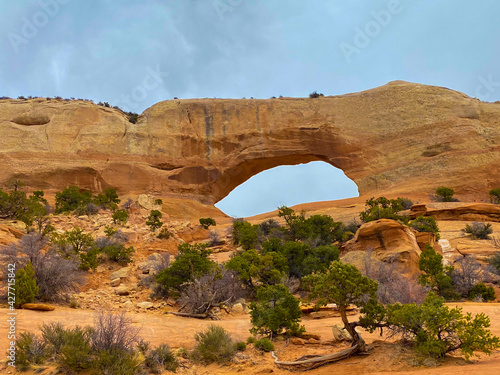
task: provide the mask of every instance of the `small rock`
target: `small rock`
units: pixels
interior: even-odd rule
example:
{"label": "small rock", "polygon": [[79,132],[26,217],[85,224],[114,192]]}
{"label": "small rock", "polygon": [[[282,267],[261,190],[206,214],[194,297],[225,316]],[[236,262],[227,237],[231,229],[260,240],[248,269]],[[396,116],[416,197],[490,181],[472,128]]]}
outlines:
{"label": "small rock", "polygon": [[134,306],[133,302],[129,300],[127,300],[127,301],[123,303],[123,307],[126,308],[133,308]]}
{"label": "small rock", "polygon": [[141,262],[137,264],[138,269],[144,274],[148,274],[150,271],[150,263],[147,261],[143,262]]}
{"label": "small rock", "polygon": [[428,358],[424,360],[423,365],[426,367],[437,367],[438,363],[437,362],[434,358]]}
{"label": "small rock", "polygon": [[328,317],[328,312],[320,311],[318,312],[314,312],[310,313],[310,317],[314,319],[320,319]]}
{"label": "small rock", "polygon": [[274,369],[270,367],[266,367],[262,369],[255,372],[255,374],[266,374],[273,373],[274,371]]}
{"label": "small rock", "polygon": [[305,333],[300,337],[306,340],[310,339],[321,340],[321,335],[309,333]]}
{"label": "small rock", "polygon": [[307,344],[320,344],[320,340],[317,340],[313,338],[309,338],[311,339],[307,340]]}
{"label": "small rock", "polygon": [[137,307],[145,309],[149,309],[153,307],[155,305],[151,302],[150,302],[144,301],[146,302],[141,302],[137,304]]}
{"label": "small rock", "polygon": [[242,304],[241,303],[237,303],[232,306],[232,311],[236,313],[242,313],[244,312],[244,308]]}
{"label": "small rock", "polygon": [[110,280],[113,280],[117,278],[126,278],[128,275],[130,271],[130,267],[125,267],[113,272],[110,276]]}
{"label": "small rock", "polygon": [[290,342],[295,345],[305,345],[306,341],[303,339],[296,337],[292,337],[294,338],[291,338]]}
{"label": "small rock", "polygon": [[126,286],[122,286],[124,285],[120,286],[115,289],[115,293],[118,295],[122,296],[129,295],[130,293],[129,288]]}
{"label": "small rock", "polygon": [[115,278],[117,279],[113,279],[110,283],[110,284],[112,287],[116,287],[120,285],[120,278]]}

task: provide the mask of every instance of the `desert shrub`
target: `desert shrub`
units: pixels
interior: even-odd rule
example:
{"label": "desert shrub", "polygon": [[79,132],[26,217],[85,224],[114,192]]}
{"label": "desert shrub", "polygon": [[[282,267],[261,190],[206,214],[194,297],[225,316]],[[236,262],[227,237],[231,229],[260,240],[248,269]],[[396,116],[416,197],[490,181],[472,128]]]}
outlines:
{"label": "desert shrub", "polygon": [[196,345],[191,355],[193,360],[207,364],[213,363],[224,364],[232,360],[232,359],[236,353],[236,349],[234,341],[228,332],[222,327],[215,325],[210,325],[206,331],[195,334]]}
{"label": "desert shrub", "polygon": [[447,187],[438,187],[436,190],[436,200],[442,202],[452,202],[459,201],[455,198],[453,198],[454,193],[456,192],[452,189]]}
{"label": "desert shrub", "polygon": [[237,342],[236,345],[236,350],[239,351],[245,351],[247,346],[248,345],[244,342]]}
{"label": "desert shrub", "polygon": [[449,275],[453,270],[453,268],[446,270],[442,263],[443,256],[437,253],[436,253],[434,249],[427,244],[420,256],[419,263],[419,269],[423,272],[419,277],[419,283],[424,286],[428,286],[439,295],[447,299],[456,299],[460,297],[455,291],[452,279]]}
{"label": "desert shrub", "polygon": [[495,292],[492,286],[487,286],[483,283],[479,283],[475,285],[469,290],[468,297],[468,299],[472,300],[476,300],[478,298],[485,302],[491,301],[495,300],[496,296]]}
{"label": "desert shrub", "polygon": [[85,206],[85,214],[90,215],[94,215],[98,213],[99,211],[99,206],[93,203],[90,203]]}
{"label": "desert shrub", "polygon": [[20,332],[16,340],[16,359],[15,363],[17,368],[22,371],[28,370],[31,364],[35,365],[42,364],[48,356],[46,345],[41,338],[29,332]]}
{"label": "desert shrub", "polygon": [[178,245],[178,252],[173,263],[167,268],[161,271],[156,275],[157,287],[155,291],[158,295],[168,296],[170,292],[174,291],[178,292],[181,285],[186,282],[210,272],[215,268],[216,263],[207,258],[211,252],[206,249],[206,245],[200,244],[192,245],[185,243]]}
{"label": "desert shrub", "polygon": [[259,350],[266,352],[269,352],[274,351],[274,344],[267,338],[262,338],[260,339],[255,341],[254,343],[254,347]]}
{"label": "desert shrub", "polygon": [[[467,359],[478,351],[488,354],[500,346],[500,340],[487,329],[490,325],[490,320],[483,312],[474,316],[469,313],[463,316],[461,308],[450,308],[444,305],[444,299],[430,292],[423,304],[396,304],[385,307],[378,305],[376,309],[370,304],[362,312],[369,313],[360,319],[360,324],[372,331],[377,327],[387,327],[395,335],[401,335],[403,339],[413,341],[416,349],[421,354],[438,358],[443,357],[446,353],[455,352],[461,349],[461,354]],[[376,313],[370,316],[370,312]]]}
{"label": "desert shrub", "polygon": [[457,291],[459,293],[464,297],[468,296],[470,291],[474,286],[476,284],[483,281],[483,268],[474,255],[469,256],[464,256],[455,261],[454,264],[453,270],[450,275]]}
{"label": "desert shrub", "polygon": [[372,198],[366,201],[366,210],[360,213],[360,217],[363,222],[368,222],[381,219],[390,219],[406,223],[408,222],[408,217],[403,215],[399,215],[398,212],[403,210],[402,202],[398,199],[392,199],[390,200],[384,197],[380,197],[376,199]]}
{"label": "desert shrub", "polygon": [[87,328],[82,328],[77,326],[71,329],[62,329],[62,333],[56,332],[56,338],[60,333],[61,337],[57,339],[62,341],[62,344],[57,352],[58,354],[56,357],[58,363],[64,372],[75,373],[91,368],[93,359],[92,354],[92,350],[90,342],[90,335],[91,329]]}
{"label": "desert shrub", "polygon": [[134,247],[126,247],[122,244],[115,244],[104,247],[101,252],[106,255],[106,256],[110,261],[119,263],[121,265],[125,265],[132,262],[132,256],[135,251]]}
{"label": "desert shrub", "polygon": [[241,288],[241,283],[235,272],[229,270],[221,267],[212,273],[200,276],[191,281],[184,283],[181,288],[181,293],[179,301],[187,311],[197,314],[210,314],[213,308],[231,304],[245,295],[245,291]]}
{"label": "desert shrub", "polygon": [[404,210],[410,209],[413,205],[413,203],[409,198],[403,197],[398,197],[396,200],[398,201],[403,209]]}
{"label": "desert shrub", "polygon": [[489,196],[490,194],[490,199],[491,203],[497,204],[500,203],[500,188],[496,188],[491,190],[490,189]]}
{"label": "desert shrub", "polygon": [[387,263],[374,260],[371,256],[372,252],[368,250],[364,264],[364,275],[378,283],[378,288],[376,293],[378,301],[383,304],[400,303],[422,303],[427,295],[429,289],[418,284],[416,279],[411,279],[400,274],[393,262]]}
{"label": "desert shrub", "polygon": [[163,200],[158,198],[159,199],[155,199],[154,202],[154,204],[160,206],[163,204]]}
{"label": "desert shrub", "polygon": [[146,226],[147,224],[153,232],[154,231],[159,228],[162,227],[163,223],[160,219],[162,218],[162,214],[160,211],[156,210],[151,210],[146,222]]}
{"label": "desert shrub", "polygon": [[89,191],[83,190],[76,186],[70,186],[61,192],[57,192],[55,198],[56,203],[55,210],[56,214],[74,211],[79,207],[83,207],[84,206],[92,201],[92,195]]}
{"label": "desert shrub", "polygon": [[419,232],[431,232],[435,234],[436,235],[436,239],[440,239],[439,228],[436,221],[433,217],[428,217],[418,216],[417,218],[413,220],[409,223],[411,228],[412,228]]}
{"label": "desert shrub", "polygon": [[125,313],[111,312],[100,310],[95,314],[93,330],[90,333],[90,341],[93,349],[99,351],[110,351],[131,352],[133,349],[134,343],[136,343],[139,330],[133,327],[131,323],[131,320],[126,317]]}
{"label": "desert shrub", "polygon": [[82,270],[83,271],[95,270],[97,267],[99,262],[98,259],[99,254],[101,254],[101,249],[95,247],[85,252],[80,252],[79,257],[80,263],[79,261],[78,269]]}
{"label": "desert shrub", "polygon": [[281,282],[288,270],[288,262],[285,256],[276,252],[269,252],[265,254],[260,254],[254,249],[250,250],[242,251],[235,254],[226,264],[226,268],[235,271],[238,275],[240,279],[250,290],[254,290],[257,282],[261,284],[273,285]]}
{"label": "desert shrub", "polygon": [[39,191],[35,192],[29,198],[26,193],[20,189],[23,184],[19,181],[15,181],[10,184],[13,190],[7,193],[0,190],[0,217],[19,220],[23,221],[28,228],[33,224],[34,219],[44,217],[47,215],[47,202],[43,197],[43,192]]}
{"label": "desert shrub", "polygon": [[486,223],[473,222],[472,224],[467,224],[465,228],[461,230],[463,231],[461,232],[468,234],[474,239],[490,239],[489,235],[493,233],[492,225],[489,223],[484,224]]}
{"label": "desert shrub", "polygon": [[251,333],[256,334],[277,335],[284,331],[289,334],[297,334],[304,331],[304,328],[298,324],[302,314],[299,300],[292,295],[284,285],[270,285],[261,287],[257,290],[256,301],[250,303],[250,313],[252,326]]}
{"label": "desert shrub", "polygon": [[15,263],[21,268],[25,266],[29,260],[32,264],[35,274],[36,281],[39,288],[39,298],[44,301],[53,301],[65,299],[68,294],[77,291],[79,286],[82,282],[82,273],[78,272],[78,261],[74,259],[64,259],[55,250],[41,251],[47,243],[46,239],[39,235],[33,233],[23,236],[18,242],[3,248],[0,252],[9,259],[11,263]]}
{"label": "desert shrub", "polygon": [[54,354],[58,354],[65,342],[65,335],[66,331],[62,323],[58,322],[53,322],[49,323],[43,323],[40,329],[42,336],[43,341],[48,344],[48,349]]}
{"label": "desert shrub", "polygon": [[112,216],[113,222],[116,224],[122,224],[122,225],[126,223],[129,217],[128,211],[124,210],[125,209],[121,209],[115,211]]}
{"label": "desert shrub", "polygon": [[103,350],[99,351],[94,355],[91,366],[91,375],[136,375],[141,370],[141,362],[134,352],[130,351],[115,349],[111,349],[109,350]]}
{"label": "desert shrub", "polygon": [[158,374],[162,373],[164,369],[165,370],[175,372],[179,365],[179,363],[175,355],[171,350],[169,346],[165,344],[163,344],[148,352],[146,351],[144,363],[153,373]]}
{"label": "desert shrub", "polygon": [[220,236],[218,232],[214,230],[211,230],[209,234],[209,247],[217,246],[223,243],[225,242],[223,241],[222,241]]}
{"label": "desert shrub", "polygon": [[123,204],[122,202],[121,208],[127,210],[128,212],[131,208],[134,202],[131,198],[128,198]]}
{"label": "desert shrub", "polygon": [[321,93],[318,93],[315,91],[309,94],[309,98],[317,98],[325,96]]}
{"label": "desert shrub", "polygon": [[167,227],[163,227],[160,231],[157,237],[157,238],[162,239],[169,239],[172,235],[170,231],[169,231]]}
{"label": "desert shrub", "polygon": [[253,336],[249,336],[247,339],[247,344],[250,344],[255,342],[256,340],[257,339]]}
{"label": "desert shrub", "polygon": [[58,247],[62,251],[62,255],[68,256],[69,250],[73,250],[75,253],[79,253],[83,251],[86,251],[91,248],[94,244],[94,240],[91,234],[84,232],[82,228],[75,227],[71,230],[65,231],[65,234],[60,234],[54,233],[51,239],[52,244]]}
{"label": "desert shrub", "polygon": [[488,262],[489,264],[492,268],[495,273],[500,275],[500,251],[496,251],[494,254],[489,257]]}
{"label": "desert shrub", "polygon": [[245,221],[235,220],[233,223],[233,240],[234,244],[241,244],[244,250],[248,250],[253,248],[257,248],[259,243],[258,239],[259,237],[260,229],[258,225],[253,225]]}
{"label": "desert shrub", "polygon": [[212,218],[208,217],[206,218],[200,218],[199,221],[200,225],[205,229],[207,229],[211,226],[215,226],[216,225],[216,221]]}
{"label": "desert shrub", "polygon": [[120,199],[119,199],[115,188],[107,188],[104,192],[104,194],[99,194],[94,198],[93,199],[93,203],[101,207],[110,209],[114,210],[118,208],[118,204],[120,203]]}
{"label": "desert shrub", "polygon": [[276,220],[272,219],[268,219],[268,220],[263,222],[259,224],[259,227],[263,235],[268,236],[271,232],[272,230],[280,227],[279,223]]}
{"label": "desert shrub", "polygon": [[139,116],[139,114],[132,112],[125,112],[126,115],[130,123],[135,124],[137,123]]}
{"label": "desert shrub", "polygon": [[34,271],[31,262],[28,262],[25,267],[18,270],[16,274],[15,287],[15,302],[18,307],[25,303],[30,303],[34,302],[36,296],[38,295],[39,291],[36,280]]}

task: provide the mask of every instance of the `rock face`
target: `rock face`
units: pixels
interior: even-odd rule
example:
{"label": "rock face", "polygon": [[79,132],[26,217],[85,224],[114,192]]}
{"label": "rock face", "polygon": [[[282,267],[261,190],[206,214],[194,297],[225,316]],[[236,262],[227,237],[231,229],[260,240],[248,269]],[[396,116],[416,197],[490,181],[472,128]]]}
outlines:
{"label": "rock face", "polygon": [[137,124],[130,123],[120,111],[95,105],[89,102],[39,99],[0,101],[0,185],[14,177],[21,179],[31,188],[50,190],[60,189],[72,184],[99,192],[109,186],[118,188],[120,193],[145,193],[191,197],[211,205],[221,199],[237,186],[252,176],[266,169],[285,164],[290,165],[320,160],[342,169],[358,186],[361,195],[431,193],[440,185],[451,186],[462,199],[487,199],[487,193],[491,188],[500,186],[500,103],[486,103],[449,89],[397,81],[381,87],[359,93],[313,99],[289,98],[262,100],[204,99],[163,101],[149,108],[140,116]]}
{"label": "rock face", "polygon": [[364,268],[365,257],[368,251],[372,251],[371,257],[379,261],[390,263],[394,262],[398,269],[403,273],[413,274],[418,273],[418,264],[421,251],[414,232],[409,228],[393,220],[386,219],[382,219],[364,224],[357,231],[354,238],[349,241],[345,244],[344,248],[348,253],[343,259],[344,262],[351,263],[360,269]]}
{"label": "rock face", "polygon": [[409,215],[412,219],[418,216],[427,216],[435,218],[437,220],[469,221],[481,221],[500,222],[500,205],[481,203],[477,204],[465,205],[452,208],[434,209],[428,209],[425,211],[413,212]]}

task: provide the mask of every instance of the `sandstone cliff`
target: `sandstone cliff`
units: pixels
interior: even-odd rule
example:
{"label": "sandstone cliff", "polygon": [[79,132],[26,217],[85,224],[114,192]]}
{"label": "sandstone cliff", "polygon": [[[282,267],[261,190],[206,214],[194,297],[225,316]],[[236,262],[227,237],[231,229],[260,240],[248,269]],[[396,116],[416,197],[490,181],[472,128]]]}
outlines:
{"label": "sandstone cliff", "polygon": [[263,170],[280,165],[322,160],[342,169],[358,185],[361,196],[391,193],[410,196],[434,191],[438,185],[453,187],[460,198],[467,199],[485,199],[490,188],[500,186],[500,103],[486,103],[449,89],[397,81],[381,87],[359,93],[313,99],[289,98],[262,100],[210,99],[174,100],[161,102],[149,108],[140,116],[137,124],[129,123],[121,112],[87,102],[41,99],[0,101],[0,185],[14,177],[22,179],[29,187],[50,190],[62,188],[72,184],[98,191],[110,186],[117,187],[121,193],[151,193],[163,195],[182,195],[213,203],[221,199],[239,184]]}

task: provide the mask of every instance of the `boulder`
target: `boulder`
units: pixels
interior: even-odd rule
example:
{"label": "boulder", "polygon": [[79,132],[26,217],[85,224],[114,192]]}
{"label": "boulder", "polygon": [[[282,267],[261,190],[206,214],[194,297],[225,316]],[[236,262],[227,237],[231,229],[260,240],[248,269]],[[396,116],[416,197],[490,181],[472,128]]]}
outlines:
{"label": "boulder", "polygon": [[154,304],[151,302],[146,301],[138,303],[137,302],[137,307],[144,309],[149,309],[154,307]]}
{"label": "boulder", "polygon": [[112,287],[116,287],[120,285],[121,280],[120,278],[116,278],[116,279],[111,280],[110,284]]}
{"label": "boulder", "polygon": [[235,313],[243,313],[245,311],[244,307],[241,303],[237,303],[232,306],[232,311]]}
{"label": "boulder", "polygon": [[116,294],[121,296],[125,296],[130,294],[130,291],[128,287],[124,285],[118,287],[114,290]]}
{"label": "boulder", "polygon": [[20,306],[23,309],[29,310],[46,311],[52,311],[56,308],[55,307],[50,305],[39,303],[26,303]]}
{"label": "boulder", "polygon": [[[358,230],[353,238],[344,244],[344,249],[348,254],[341,259],[345,262],[350,263],[363,270],[366,258],[363,253],[370,252],[373,259],[384,262],[394,263],[400,272],[413,275],[419,273],[418,264],[421,252],[414,231],[407,227],[393,220],[387,219],[383,219],[363,224]],[[356,252],[355,256],[349,254]]]}
{"label": "boulder", "polygon": [[127,277],[131,269],[131,267],[124,267],[114,272],[110,275],[110,280],[125,278]]}

